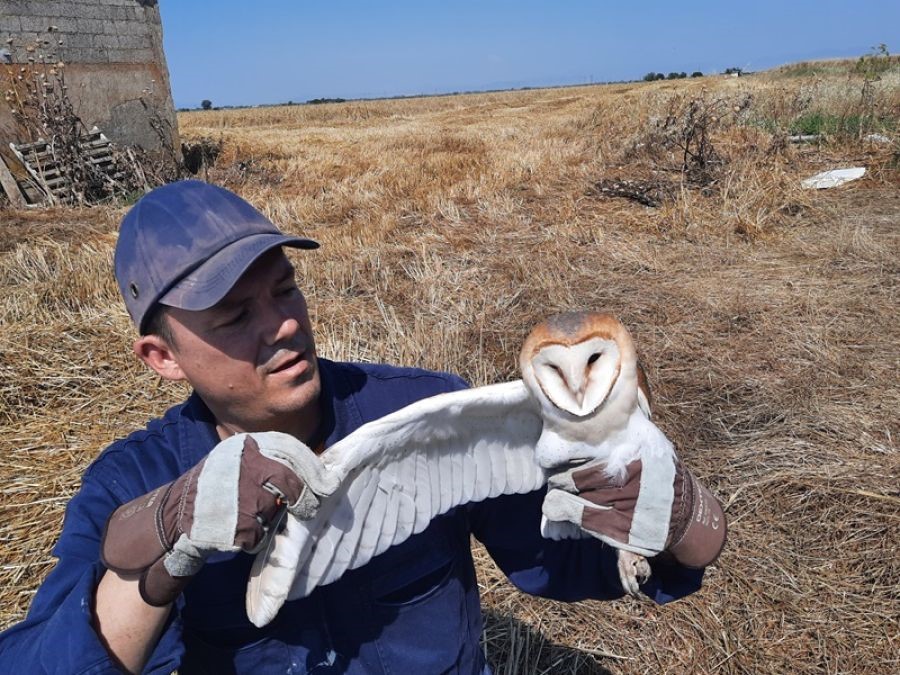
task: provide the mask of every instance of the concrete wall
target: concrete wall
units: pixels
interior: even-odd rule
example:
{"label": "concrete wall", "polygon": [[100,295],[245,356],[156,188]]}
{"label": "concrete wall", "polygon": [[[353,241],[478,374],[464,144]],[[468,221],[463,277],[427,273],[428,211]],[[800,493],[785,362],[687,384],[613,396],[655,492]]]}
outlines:
{"label": "concrete wall", "polygon": [[[88,128],[97,124],[112,141],[127,145],[140,145],[148,150],[159,150],[162,142],[150,123],[152,113],[167,121],[172,134],[164,141],[174,148],[178,148],[177,127],[167,68],[162,46],[162,30],[157,0],[0,0],[0,49],[7,49],[6,59],[18,64],[28,64],[28,58],[44,56],[45,60],[62,60],[66,65],[64,72],[69,96],[77,113]],[[0,148],[8,148],[9,141],[27,141],[15,137],[15,126],[4,102],[0,98]],[[26,52],[26,45],[41,41],[36,52]],[[0,76],[5,68],[0,57]]]}

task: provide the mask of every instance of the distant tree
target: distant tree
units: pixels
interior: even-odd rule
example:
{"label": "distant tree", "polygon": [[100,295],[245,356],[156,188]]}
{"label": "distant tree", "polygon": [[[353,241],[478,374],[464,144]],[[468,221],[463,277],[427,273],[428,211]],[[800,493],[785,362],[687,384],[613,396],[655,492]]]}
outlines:
{"label": "distant tree", "polygon": [[643,77],[643,81],[650,82],[655,81],[657,78],[657,73],[656,73],[652,71],[648,73]]}
{"label": "distant tree", "polygon": [[210,100],[206,99],[201,102],[201,108],[204,110],[208,110],[212,109],[212,103]]}
{"label": "distant tree", "polygon": [[311,99],[306,101],[307,104],[315,104],[338,103],[342,103],[347,100],[343,98],[338,97],[336,98],[319,98]]}
{"label": "distant tree", "polygon": [[666,79],[670,80],[679,79],[683,76],[680,73],[676,72],[670,72],[666,77]]}
{"label": "distant tree", "polygon": [[736,67],[729,67],[731,68],[727,68],[724,72],[726,75],[730,75],[734,74],[741,75],[743,72],[742,68]]}
{"label": "distant tree", "polygon": [[692,78],[703,77],[703,73],[700,71],[694,71],[691,75]]}

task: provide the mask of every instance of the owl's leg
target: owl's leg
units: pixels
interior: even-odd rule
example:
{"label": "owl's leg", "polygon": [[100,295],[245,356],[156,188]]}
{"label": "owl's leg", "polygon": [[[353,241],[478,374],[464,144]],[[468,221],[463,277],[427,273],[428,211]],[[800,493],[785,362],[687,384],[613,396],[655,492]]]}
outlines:
{"label": "owl's leg", "polygon": [[639,593],[639,584],[647,581],[651,575],[651,570],[648,561],[641,555],[628,551],[619,549],[618,552],[618,569],[622,586],[626,593],[636,597]]}

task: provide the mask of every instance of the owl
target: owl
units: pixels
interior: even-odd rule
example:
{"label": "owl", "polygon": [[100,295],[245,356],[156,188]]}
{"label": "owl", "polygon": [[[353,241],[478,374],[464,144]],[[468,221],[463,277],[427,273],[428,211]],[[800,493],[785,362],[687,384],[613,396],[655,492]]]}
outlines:
{"label": "owl", "polygon": [[[541,409],[542,429],[535,447],[535,459],[546,471],[593,461],[603,462],[606,474],[613,484],[624,484],[627,465],[641,457],[645,461],[666,462],[674,466],[674,447],[650,419],[650,393],[645,373],[638,360],[634,343],[626,327],[612,315],[599,313],[574,312],[554,316],[536,326],[527,337],[520,352],[519,363],[524,382]],[[639,553],[620,548],[618,552],[618,569],[623,588],[632,595],[638,595],[640,582],[650,577],[650,563]],[[571,522],[549,520],[545,515],[542,521],[542,536],[553,539],[590,537]],[[668,527],[668,522],[657,525]]]}
{"label": "owl", "polygon": [[[673,461],[673,446],[650,420],[648,388],[629,332],[617,319],[607,314],[580,312],[553,316],[535,327],[524,342],[519,360],[523,379],[429,397],[364,425],[319,455],[326,468],[339,476],[340,488],[323,500],[315,517],[304,521],[284,512],[270,540],[255,560],[246,595],[248,616],[258,627],[270,622],[285,601],[305,597],[316,587],[335,581],[348,570],[358,568],[385,550],[424,530],[433,518],[459,505],[505,494],[525,493],[540,489],[557,470],[589,461],[602,461],[611,481],[623,481],[626,466],[640,455],[645,460]],[[620,577],[624,590],[636,595],[639,581],[651,573],[645,557],[614,542],[618,548]],[[542,535],[552,539],[590,537],[572,524],[543,517]]]}

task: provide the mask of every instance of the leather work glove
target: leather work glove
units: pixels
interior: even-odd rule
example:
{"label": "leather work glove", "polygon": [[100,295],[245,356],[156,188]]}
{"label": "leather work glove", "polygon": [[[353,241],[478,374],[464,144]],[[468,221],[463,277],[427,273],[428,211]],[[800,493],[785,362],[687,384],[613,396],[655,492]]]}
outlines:
{"label": "leather work glove", "polygon": [[721,505],[708,489],[698,482],[677,458],[661,458],[645,463],[640,459],[628,464],[624,483],[612,480],[605,472],[605,463],[597,460],[569,468],[551,476],[548,482],[548,492],[543,503],[543,516],[553,523],[571,523],[612,546],[650,557],[666,551],[685,567],[700,568],[713,562],[724,547],[727,525]]}
{"label": "leather work glove", "polygon": [[217,551],[255,553],[265,544],[269,527],[283,508],[301,519],[311,518],[317,511],[321,497],[331,495],[338,486],[338,478],[326,471],[318,457],[302,443],[287,434],[268,432],[235,435],[218,444],[201,462],[177,479],[121,506],[114,511],[107,522],[101,545],[101,558],[107,568],[121,574],[140,574],[139,589],[143,600],[152,606],[164,606],[175,600],[192,576],[198,572],[209,555]]}

